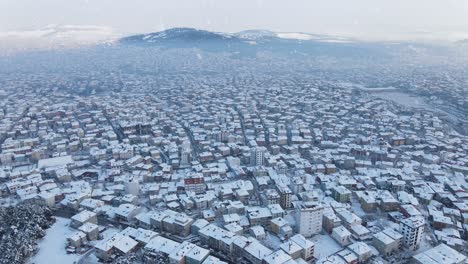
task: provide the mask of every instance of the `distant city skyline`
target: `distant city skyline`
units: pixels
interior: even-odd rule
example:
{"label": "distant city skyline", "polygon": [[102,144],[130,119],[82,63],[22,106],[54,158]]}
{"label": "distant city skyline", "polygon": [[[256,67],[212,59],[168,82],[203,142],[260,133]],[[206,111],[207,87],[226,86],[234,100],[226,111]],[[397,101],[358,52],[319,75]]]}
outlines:
{"label": "distant city skyline", "polygon": [[280,32],[303,32],[347,36],[369,40],[456,40],[468,38],[468,2],[463,0],[394,0],[390,1],[360,0],[349,1],[341,0],[316,1],[310,0],[281,1],[277,0],[239,0],[235,1],[189,0],[156,1],[142,0],[129,1],[119,0],[75,0],[71,1],[51,0],[2,0],[0,4],[0,35],[24,32],[41,29],[51,24],[104,27],[119,35],[126,35],[158,31],[175,27],[191,27],[224,32],[234,32],[250,29],[265,29]]}

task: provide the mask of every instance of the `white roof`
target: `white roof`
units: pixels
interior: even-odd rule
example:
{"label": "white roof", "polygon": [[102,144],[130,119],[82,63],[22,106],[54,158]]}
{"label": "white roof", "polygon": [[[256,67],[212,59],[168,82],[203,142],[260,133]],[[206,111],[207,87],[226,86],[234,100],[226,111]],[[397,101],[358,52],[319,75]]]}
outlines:
{"label": "white roof", "polygon": [[314,243],[310,240],[306,239],[303,235],[299,234],[297,234],[292,237],[291,238],[290,240],[294,242],[298,245],[303,248],[307,248],[314,247]]}
{"label": "white roof", "polygon": [[73,241],[77,241],[82,239],[86,237],[86,234],[80,231],[77,231],[73,233],[68,236],[68,240],[69,239]]}
{"label": "white roof", "polygon": [[220,260],[220,259],[213,256],[208,256],[206,260],[202,262],[204,263],[202,264],[222,264],[226,263],[226,264],[228,263]]}
{"label": "white roof", "polygon": [[239,224],[235,223],[231,223],[226,225],[225,224],[224,228],[229,231],[234,233],[242,231],[243,229]]}
{"label": "white roof", "polygon": [[73,218],[70,219],[83,223],[87,221],[91,218],[97,215],[96,214],[96,213],[86,210],[85,210],[71,217]]}
{"label": "white roof", "polygon": [[185,241],[179,245],[179,247],[174,250],[169,254],[169,258],[178,262],[180,262],[195,246],[195,245],[189,242]]}
{"label": "white roof", "polygon": [[414,216],[401,220],[401,222],[400,223],[410,227],[414,229],[414,228],[418,228],[422,226],[424,226],[425,222],[424,217],[420,216]]}
{"label": "white roof", "polygon": [[97,230],[99,228],[98,225],[88,222],[84,224],[78,229],[86,233],[90,232],[94,230]]}
{"label": "white roof", "polygon": [[200,262],[201,261],[209,256],[209,250],[206,249],[198,246],[194,246],[186,255],[186,257]]}
{"label": "white roof", "polygon": [[422,253],[416,255],[413,257],[423,263],[444,263],[449,264],[462,263],[466,260],[466,256],[451,248],[444,244],[439,245]]}
{"label": "white roof", "polygon": [[395,240],[389,236],[387,235],[383,232],[378,232],[380,233],[377,233],[373,235],[375,239],[377,239],[386,245],[393,243]]}
{"label": "white roof", "polygon": [[348,229],[343,226],[340,226],[333,228],[332,232],[337,234],[340,237],[344,237],[351,236],[351,234]]}
{"label": "white roof", "polygon": [[263,227],[261,226],[254,226],[250,228],[256,237],[257,236],[265,235],[265,232]]}
{"label": "white roof", "polygon": [[316,264],[346,264],[346,261],[339,256],[337,255],[333,255],[331,256],[327,256],[329,257],[322,258],[316,261]]}
{"label": "white roof", "polygon": [[149,241],[147,245],[145,247],[146,250],[152,250],[158,252],[162,252],[164,253],[169,254],[174,251],[178,246],[179,248],[180,243],[174,241],[160,236],[157,236]]}
{"label": "white roof", "polygon": [[261,260],[272,253],[272,251],[268,248],[264,246],[260,243],[258,241],[254,241],[254,242],[247,245],[244,249],[244,250],[257,259]]}
{"label": "white roof", "polygon": [[302,250],[302,247],[301,247],[296,243],[294,241],[288,240],[290,241],[284,242],[284,243],[280,245],[280,248],[286,252],[286,253],[291,254]]}
{"label": "white roof", "polygon": [[73,161],[72,156],[68,155],[67,156],[63,156],[45,159],[42,159],[38,161],[38,168],[46,168],[51,167],[64,166],[73,163]]}
{"label": "white roof", "polygon": [[292,259],[291,257],[282,250],[278,250],[267,256],[263,259],[264,261],[265,262],[269,264],[281,264]]}
{"label": "white roof", "polygon": [[348,246],[349,249],[353,252],[359,256],[363,255],[368,253],[372,251],[371,250],[369,246],[366,243],[362,242],[357,242]]}
{"label": "white roof", "polygon": [[370,231],[365,227],[360,224],[358,225],[352,225],[351,228],[354,233],[358,235],[365,235],[370,233]]}
{"label": "white roof", "polygon": [[115,241],[114,246],[116,248],[125,254],[132,250],[132,249],[138,245],[138,242],[134,240],[127,236],[121,236],[121,238],[119,240]]}

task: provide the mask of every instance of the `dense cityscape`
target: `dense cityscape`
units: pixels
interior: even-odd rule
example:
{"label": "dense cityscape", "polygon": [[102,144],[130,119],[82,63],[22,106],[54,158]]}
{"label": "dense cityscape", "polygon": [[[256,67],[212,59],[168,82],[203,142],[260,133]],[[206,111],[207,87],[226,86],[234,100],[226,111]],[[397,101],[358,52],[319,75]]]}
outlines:
{"label": "dense cityscape", "polygon": [[254,58],[194,49],[161,50],[157,48],[111,46],[60,52],[42,52],[4,57],[0,61],[0,204],[0,247],[3,253],[0,263],[48,263],[51,254],[62,263],[251,263],[258,264],[425,263],[466,263],[468,251],[468,91],[465,62],[460,58],[441,63],[431,58],[415,66],[415,56],[408,60],[403,55],[376,61],[372,58],[296,57],[257,52]]}

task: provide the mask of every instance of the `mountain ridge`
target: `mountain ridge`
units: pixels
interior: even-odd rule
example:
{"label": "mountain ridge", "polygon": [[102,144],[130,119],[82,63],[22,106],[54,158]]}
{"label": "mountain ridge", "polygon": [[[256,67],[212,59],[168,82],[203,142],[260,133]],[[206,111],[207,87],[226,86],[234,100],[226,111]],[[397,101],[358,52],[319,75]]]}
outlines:
{"label": "mountain ridge", "polygon": [[228,33],[211,31],[187,27],[181,27],[179,28],[173,28],[151,33],[133,35],[121,38],[119,42],[126,43],[134,43],[138,41],[143,41],[156,43],[162,40],[176,40],[199,41],[209,40],[252,41],[285,40],[306,41],[310,40],[321,41],[333,40],[350,42],[357,41],[349,38],[328,35],[297,32],[276,32],[268,30],[255,29],[251,30],[245,30],[234,33]]}
{"label": "mountain ridge", "polygon": [[351,57],[374,57],[379,56],[383,57],[388,56],[388,48],[382,43],[376,44],[372,42],[357,41],[349,38],[307,33],[283,32],[276,32],[265,30],[248,30],[235,33],[227,33],[215,32],[192,28],[173,28],[162,31],[144,34],[138,34],[122,38],[117,42],[122,45],[141,46],[145,47],[154,46],[166,49],[183,48],[196,48],[204,51],[217,52],[227,52],[240,55],[255,56],[260,52],[271,52],[284,55],[293,56],[304,56],[309,55],[316,56]]}

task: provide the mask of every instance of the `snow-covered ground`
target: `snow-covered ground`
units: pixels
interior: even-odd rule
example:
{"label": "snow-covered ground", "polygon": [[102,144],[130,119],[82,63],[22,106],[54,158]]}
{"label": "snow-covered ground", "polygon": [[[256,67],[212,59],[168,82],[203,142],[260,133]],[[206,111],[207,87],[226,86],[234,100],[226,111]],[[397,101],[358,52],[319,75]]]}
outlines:
{"label": "snow-covered ground", "polygon": [[269,232],[267,232],[267,236],[266,238],[263,242],[263,244],[273,250],[278,250],[282,242],[279,238],[278,236],[274,235]]}
{"label": "snow-covered ground", "polygon": [[46,231],[46,235],[43,239],[39,241],[37,254],[32,257],[28,262],[30,264],[62,264],[69,263],[71,264],[76,262],[80,259],[80,255],[74,254],[67,254],[65,247],[67,242],[66,239],[69,234],[73,233],[73,230],[69,228],[70,220],[66,218],[56,217],[56,222]]}
{"label": "snow-covered ground", "polygon": [[353,199],[351,208],[352,208],[353,213],[360,217],[366,216],[366,214],[363,210],[358,200],[357,199]]}
{"label": "snow-covered ground", "polygon": [[277,37],[281,38],[290,39],[305,40],[309,40],[313,39],[313,36],[309,35],[310,34],[300,33],[291,32],[287,32],[285,33],[277,33]]}
{"label": "snow-covered ground", "polygon": [[314,256],[318,259],[320,259],[331,255],[343,248],[332,238],[328,235],[317,235],[311,240],[313,241],[315,245]]}
{"label": "snow-covered ground", "polygon": [[286,215],[285,214],[284,219],[288,222],[291,227],[295,227],[296,225],[296,223],[294,215],[293,215],[294,213],[295,212],[291,211]]}

